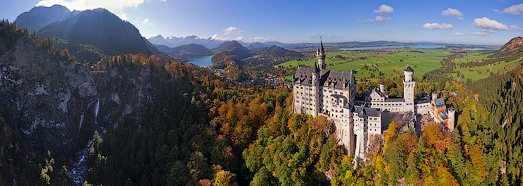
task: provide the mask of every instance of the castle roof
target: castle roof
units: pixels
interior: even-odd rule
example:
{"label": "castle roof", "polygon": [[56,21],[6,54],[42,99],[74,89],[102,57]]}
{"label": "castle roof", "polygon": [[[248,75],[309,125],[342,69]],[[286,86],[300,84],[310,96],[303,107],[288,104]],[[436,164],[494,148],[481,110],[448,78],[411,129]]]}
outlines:
{"label": "castle roof", "polygon": [[438,98],[437,100],[436,98],[436,105],[437,107],[444,106],[445,106],[444,100],[442,98]]}
{"label": "castle roof", "polygon": [[407,66],[407,68],[403,71],[410,72],[414,72],[414,70],[409,66],[411,65]]}
{"label": "castle roof", "polygon": [[367,116],[374,117],[379,117],[381,116],[381,112],[378,109],[374,108],[370,108],[362,106],[354,106],[353,109],[354,109],[353,112],[358,113],[358,117],[362,118]]}
{"label": "castle roof", "polygon": [[372,90],[368,93],[368,97],[369,96],[375,92],[376,93],[381,97],[386,97],[386,96],[383,92],[382,93],[378,87],[376,87],[372,88]]}
{"label": "castle roof", "polygon": [[448,117],[445,113],[441,112],[438,113],[438,114],[443,120],[448,119]]}
{"label": "castle roof", "polygon": [[[351,84],[354,77],[352,72],[345,72],[326,70],[320,70],[318,78],[319,78],[319,86],[332,87],[336,89],[343,89],[345,83],[345,87],[355,86]],[[295,84],[308,85],[312,85],[312,75],[316,72],[316,68],[308,67],[298,67],[295,75],[293,80]]]}

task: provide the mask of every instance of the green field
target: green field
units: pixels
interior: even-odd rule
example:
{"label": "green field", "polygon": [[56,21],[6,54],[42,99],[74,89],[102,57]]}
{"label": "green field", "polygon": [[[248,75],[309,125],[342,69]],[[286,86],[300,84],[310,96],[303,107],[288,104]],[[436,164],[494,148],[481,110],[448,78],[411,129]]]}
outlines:
{"label": "green field", "polygon": [[507,62],[502,62],[496,63],[492,65],[488,65],[473,67],[468,67],[460,68],[458,65],[455,70],[455,71],[459,71],[459,73],[463,75],[463,78],[458,77],[458,73],[454,73],[450,74],[453,78],[454,79],[462,81],[466,81],[466,79],[470,79],[473,81],[486,78],[490,76],[490,72],[495,73],[501,73],[508,72],[512,70],[518,66],[523,58],[520,58],[515,60]]}
{"label": "green field", "polygon": [[[356,78],[372,78],[372,73],[375,78],[379,78],[379,72],[381,72],[384,78],[391,78],[394,76],[402,75],[407,65],[410,65],[415,71],[414,77],[419,79],[427,72],[441,67],[441,60],[451,54],[450,50],[441,49],[407,49],[395,49],[391,50],[391,53],[381,53],[375,54],[379,51],[371,51],[367,53],[352,51],[348,51],[328,52],[326,57],[327,69],[342,71],[349,71],[353,68],[356,72]],[[274,66],[291,67],[296,67],[298,64],[302,66],[313,66],[315,59],[304,61],[290,61]],[[334,57],[340,55],[344,58],[336,58]]]}
{"label": "green field", "polygon": [[464,63],[470,62],[475,60],[478,61],[482,61],[486,59],[489,55],[489,54],[479,51],[469,51],[463,55],[463,57],[455,59],[453,62],[457,65]]}

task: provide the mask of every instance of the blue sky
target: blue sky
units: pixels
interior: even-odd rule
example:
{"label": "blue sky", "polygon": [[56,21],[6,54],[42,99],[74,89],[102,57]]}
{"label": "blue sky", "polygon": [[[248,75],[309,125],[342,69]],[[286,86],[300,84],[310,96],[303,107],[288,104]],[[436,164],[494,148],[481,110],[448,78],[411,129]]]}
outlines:
{"label": "blue sky", "polygon": [[107,9],[135,25],[146,38],[160,34],[164,36],[181,36],[196,35],[203,38],[228,39],[240,39],[246,42],[275,40],[289,43],[304,42],[316,42],[321,35],[326,42],[357,41],[370,41],[381,40],[410,42],[419,41],[429,41],[453,43],[482,44],[502,44],[514,37],[523,35],[523,2],[514,0],[440,0],[434,1],[394,0],[330,0],[326,1],[284,0],[15,0],[2,1],[0,17],[13,20],[21,13],[29,10],[36,5],[62,4],[71,9],[81,10],[102,7]]}

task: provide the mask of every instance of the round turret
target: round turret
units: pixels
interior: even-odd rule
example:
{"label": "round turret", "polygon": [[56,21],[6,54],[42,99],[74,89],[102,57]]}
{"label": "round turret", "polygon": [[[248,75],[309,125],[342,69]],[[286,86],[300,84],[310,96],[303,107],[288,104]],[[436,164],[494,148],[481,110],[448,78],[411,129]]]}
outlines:
{"label": "round turret", "polygon": [[414,79],[412,77],[414,73],[414,71],[410,66],[406,66],[408,67],[404,70],[405,80],[405,82],[410,82]]}
{"label": "round turret", "polygon": [[380,85],[380,91],[385,94],[385,86],[383,82],[381,82]]}

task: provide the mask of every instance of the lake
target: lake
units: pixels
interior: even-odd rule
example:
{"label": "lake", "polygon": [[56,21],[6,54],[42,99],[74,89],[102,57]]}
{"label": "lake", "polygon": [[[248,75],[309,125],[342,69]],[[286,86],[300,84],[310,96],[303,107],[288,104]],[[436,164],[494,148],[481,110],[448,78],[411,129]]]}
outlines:
{"label": "lake", "polygon": [[197,65],[201,67],[211,67],[213,64],[212,60],[211,62],[212,55],[207,55],[209,56],[204,56],[192,57],[188,58],[188,61],[189,63]]}
{"label": "lake", "polygon": [[387,49],[404,48],[408,48],[425,49],[446,48],[445,47],[444,45],[408,45],[402,46],[398,45],[394,45],[392,46],[380,46],[362,47],[344,48],[339,49],[342,50],[368,50]]}

